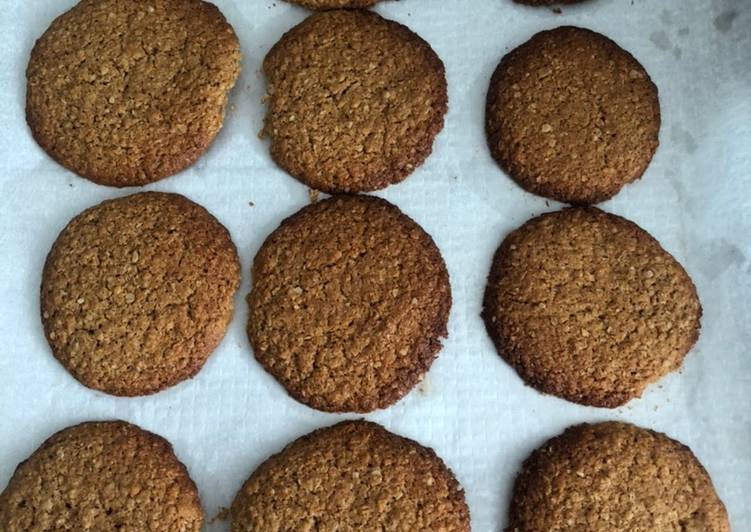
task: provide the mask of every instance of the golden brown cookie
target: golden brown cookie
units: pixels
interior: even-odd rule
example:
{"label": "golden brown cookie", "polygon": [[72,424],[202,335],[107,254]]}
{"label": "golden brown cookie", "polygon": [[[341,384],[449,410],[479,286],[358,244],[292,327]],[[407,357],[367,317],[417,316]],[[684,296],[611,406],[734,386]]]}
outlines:
{"label": "golden brown cookie", "polygon": [[365,412],[389,406],[403,396],[423,377],[441,347],[440,339],[447,336],[447,322],[451,301],[448,273],[440,253],[430,236],[416,223],[387,201],[371,196],[336,196],[306,207],[284,221],[266,240],[255,258],[252,273],[253,288],[248,297],[249,310],[248,333],[256,358],[285,388],[295,399],[320,410]]}
{"label": "golden brown cookie", "polygon": [[323,10],[347,8],[362,8],[374,5],[381,0],[285,0],[291,3],[299,5],[316,10]]}
{"label": "golden brown cookie", "polygon": [[177,194],[146,192],[104,202],[77,215],[59,235],[46,260],[41,287],[41,310],[45,333],[54,355],[73,376],[86,386],[112,394],[130,396],[154,393],[196,374],[222,338],[233,313],[233,297],[239,285],[239,263],[235,247],[226,229],[202,207]]}
{"label": "golden brown cookie", "polygon": [[689,448],[665,435],[624,423],[607,422],[592,425],[584,424],[570,427],[562,434],[545,443],[526,460],[516,480],[511,503],[507,532],[545,532],[553,530],[563,532],[730,532],[726,511],[706,471]]}
{"label": "golden brown cookie", "polygon": [[613,196],[625,185],[641,177],[657,148],[660,123],[660,112],[657,89],[636,59],[608,38],[589,30],[573,27],[561,27],[539,33],[504,57],[493,74],[487,96],[486,117],[486,133],[492,155],[506,172],[527,191],[568,203],[583,204],[597,203]]}
{"label": "golden brown cookie", "polygon": [[452,473],[434,451],[414,441],[390,433],[378,424],[364,421],[346,421],[333,426],[317,430],[295,441],[260,465],[239,491],[231,507],[232,532],[261,531],[273,532],[311,530],[387,530],[397,532],[439,531],[448,532],[470,532],[469,512],[462,489]]}
{"label": "golden brown cookie", "polygon": [[82,423],[65,429],[53,435],[25,461],[20,464],[0,497],[0,528],[5,532],[34,532],[71,530],[80,531],[143,530],[188,532],[201,530],[203,515],[197,489],[184,466],[173,453],[172,447],[164,438],[122,421]]}
{"label": "golden brown cookie", "polygon": [[641,395],[646,386],[678,368],[699,336],[701,307],[694,285],[682,266],[645,231],[626,219],[592,208],[570,208],[534,218],[508,235],[495,254],[484,298],[483,319],[499,353],[519,374],[525,382],[539,390],[581,404],[613,408]]}
{"label": "golden brown cookie", "polygon": [[271,139],[271,157],[285,170],[310,187],[330,193],[368,191],[379,189],[403,180],[431,153],[434,138],[443,127],[443,120],[447,107],[447,88],[443,63],[425,41],[404,26],[368,11],[356,10],[315,13],[286,33],[265,58],[263,68],[267,81],[267,112],[264,131]]}
{"label": "golden brown cookie", "polygon": [[200,0],[82,0],[79,4],[56,19],[33,47],[27,70],[27,120],[34,138],[47,153],[66,168],[97,183],[119,187],[146,184],[174,174],[192,164],[207,148],[221,127],[229,90],[233,87],[240,70],[239,42],[232,28],[214,5]]}

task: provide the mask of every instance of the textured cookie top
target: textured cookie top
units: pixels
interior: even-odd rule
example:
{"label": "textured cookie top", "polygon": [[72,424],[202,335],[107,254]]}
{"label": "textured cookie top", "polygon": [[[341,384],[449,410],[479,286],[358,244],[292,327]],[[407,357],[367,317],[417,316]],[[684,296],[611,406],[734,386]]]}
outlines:
{"label": "textured cookie top", "polygon": [[42,319],[46,336],[56,358],[84,385],[116,395],[141,395],[155,392],[194,375],[220,341],[233,312],[233,297],[239,285],[239,264],[235,248],[226,229],[202,207],[179,195],[149,192],[104,202],[83,212],[72,220],[59,235],[49,254],[44,268],[41,291]]}
{"label": "textured cookie top", "polygon": [[592,425],[585,424],[572,427],[539,448],[526,460],[514,486],[507,532],[587,531],[594,532],[730,532],[728,517],[707,473],[688,447],[664,435],[622,423],[608,422]]}
{"label": "textured cookie top", "polygon": [[201,531],[203,514],[197,490],[184,465],[178,461],[170,445],[165,439],[127,423],[117,421],[84,423],[63,430],[53,435],[25,461],[18,466],[7,487],[0,495],[0,529],[6,532],[61,530],[90,531]]}
{"label": "textured cookie top", "polygon": [[368,7],[376,4],[379,0],[285,0],[291,3],[296,4],[316,10],[323,10],[343,8],[359,8]]}
{"label": "textured cookie top", "polygon": [[231,509],[233,532],[251,531],[336,530],[344,532],[362,530],[470,532],[469,512],[461,488],[451,472],[433,450],[389,432],[378,424],[362,421],[347,421],[314,432],[295,441],[260,465],[237,494]]}
{"label": "textured cookie top", "polygon": [[253,287],[248,299],[249,309],[248,333],[257,359],[296,399],[320,410],[364,412],[389,406],[412,388],[428,368],[441,346],[440,338],[445,336],[451,297],[448,273],[439,251],[430,236],[396,207],[382,199],[369,196],[338,196],[306,207],[285,221],[267,239],[255,258],[252,271]]}
{"label": "textured cookie top", "polygon": [[198,0],[84,0],[69,11],[57,18],[33,47],[27,71],[27,120],[35,139],[45,151],[66,168],[97,183],[115,186],[141,185],[172,175],[193,163],[205,150],[221,128],[228,92],[234,84],[240,69],[240,45],[231,27],[214,5]]}
{"label": "textured cookie top", "polygon": [[510,363],[527,383],[540,390],[578,403],[606,407],[618,406],[641,394],[645,386],[680,366],[685,355],[698,339],[701,309],[694,285],[682,266],[647,233],[632,222],[593,208],[571,208],[534,218],[507,236],[495,254],[485,294],[483,316],[489,333],[502,357]]}
{"label": "textured cookie top", "polygon": [[637,179],[643,174],[657,147],[660,116],[657,89],[641,65],[629,54],[608,38],[589,30],[572,27],[561,27],[540,33],[505,56],[493,74],[487,98],[486,129],[491,153],[500,164],[525,190],[564,202],[582,204],[599,202],[616,194],[622,186]]}
{"label": "textured cookie top", "polygon": [[264,130],[271,140],[271,155],[280,166],[310,187],[332,193],[376,190],[402,180],[431,153],[434,136],[443,128],[443,118],[447,108],[447,88],[443,64],[427,43],[403,25],[384,19],[371,11],[332,11],[314,14],[285,34],[266,56],[262,67],[267,78],[268,108]]}

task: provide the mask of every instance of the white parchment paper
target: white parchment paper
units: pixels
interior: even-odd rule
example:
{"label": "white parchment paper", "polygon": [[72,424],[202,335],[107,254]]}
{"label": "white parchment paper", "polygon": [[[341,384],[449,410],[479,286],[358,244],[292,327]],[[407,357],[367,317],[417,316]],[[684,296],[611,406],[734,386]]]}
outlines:
{"label": "white parchment paper", "polygon": [[[526,8],[504,0],[404,0],[379,4],[377,12],[406,24],[431,43],[446,64],[451,106],[431,157],[404,182],[378,193],[399,206],[432,234],[448,263],[454,295],[449,338],[423,383],[394,407],[366,416],[436,449],[464,485],[475,531],[499,531],[505,523],[510,488],[521,461],[543,441],[576,422],[619,419],[663,431],[689,445],[708,468],[737,532],[751,531],[751,325],[751,2],[744,0],[596,0],[555,13],[545,8]],[[497,356],[478,315],[492,254],[506,233],[534,215],[559,206],[524,192],[497,168],[486,148],[483,125],[484,101],[490,75],[503,54],[539,30],[570,23],[600,31],[634,54],[659,87],[663,121],[658,152],[643,179],[601,206],[639,223],[683,263],[697,285],[704,308],[702,335],[681,370],[651,387],[642,398],[613,411],[574,405],[533,391]],[[264,81],[258,70],[264,55],[285,30],[304,18],[306,11],[277,0],[215,0],[239,34],[244,54],[243,67],[221,134],[195,167],[147,188],[181,193],[204,205],[228,227],[241,255],[244,279],[236,300],[236,315],[224,341],[196,378],[154,396],[128,399],[111,397],[82,387],[53,359],[41,331],[38,299],[41,267],[54,238],[72,216],[102,200],[134,192],[97,186],[66,171],[45,155],[32,139],[24,120],[24,72],[32,44],[55,16],[74,4],[73,0],[5,0],[0,11],[0,426],[0,489],[15,469],[50,433],[83,420],[121,418],[168,437],[199,487],[208,521],[221,506],[228,506],[240,485],[260,462],[298,436],[346,417],[317,412],[295,402],[254,360],[244,331],[250,262],[265,237],[286,217],[309,202],[307,189],[272,164],[266,143],[256,138],[262,124]],[[217,521],[206,530],[226,530],[228,524]]]}

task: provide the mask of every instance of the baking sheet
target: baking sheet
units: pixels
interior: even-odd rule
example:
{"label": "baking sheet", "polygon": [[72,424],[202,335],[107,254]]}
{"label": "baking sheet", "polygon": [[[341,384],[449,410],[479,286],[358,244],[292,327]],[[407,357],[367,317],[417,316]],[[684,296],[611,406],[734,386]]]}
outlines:
{"label": "baking sheet", "polygon": [[[751,306],[751,3],[741,0],[596,0],[555,13],[546,8],[526,8],[504,0],[402,0],[378,5],[377,12],[406,24],[430,42],[446,64],[450,102],[445,129],[436,139],[433,155],[404,182],[377,193],[398,205],[432,234],[448,263],[454,296],[447,342],[424,382],[393,407],[366,416],[436,449],[464,485],[475,531],[498,531],[504,524],[512,481],[523,458],[544,440],[576,422],[619,419],[663,431],[690,445],[709,471],[728,509],[734,531],[751,531],[751,370],[749,313]],[[559,206],[524,192],[498,169],[486,149],[483,128],[484,100],[490,74],[503,54],[540,30],[565,24],[581,25],[604,33],[636,56],[659,87],[663,121],[661,145],[643,179],[601,206],[642,225],[683,263],[697,285],[704,309],[702,335],[681,370],[651,387],[642,398],[616,410],[588,409],[528,389],[496,354],[478,314],[491,256],[505,234],[532,216]],[[24,71],[32,44],[55,16],[75,3],[71,0],[6,0],[0,14],[0,113],[3,131],[0,143],[0,487],[4,487],[14,468],[54,431],[83,420],[121,418],[168,437],[198,485],[208,520],[229,503],[244,480],[262,460],[297,436],[347,417],[317,412],[293,401],[253,359],[244,331],[250,262],[263,240],[281,220],[309,202],[307,189],[271,163],[267,143],[256,138],[262,124],[264,81],[259,69],[263,56],[285,30],[304,18],[306,11],[277,0],[215,0],[238,33],[244,53],[243,72],[234,90],[224,129],[206,154],[190,170],[146,188],[181,193],[204,205],[228,227],[241,255],[244,279],[236,300],[236,315],[224,341],[197,377],[154,396],[130,399],[112,397],[83,388],[52,358],[39,321],[38,292],[43,260],[58,232],[73,215],[102,200],[135,192],[97,186],[60,168],[33,142],[24,121]],[[228,524],[216,521],[205,530],[226,530]]]}

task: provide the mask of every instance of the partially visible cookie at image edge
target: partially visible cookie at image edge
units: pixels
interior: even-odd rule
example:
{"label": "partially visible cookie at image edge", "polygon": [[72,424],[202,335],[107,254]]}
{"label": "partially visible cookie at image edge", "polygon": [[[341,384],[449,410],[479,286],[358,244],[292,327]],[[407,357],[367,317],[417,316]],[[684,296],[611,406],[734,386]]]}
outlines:
{"label": "partially visible cookie at image edge", "polygon": [[71,220],[56,239],[44,266],[41,289],[41,308],[44,331],[54,355],[75,378],[88,387],[116,395],[132,396],[154,393],[195,375],[222,339],[233,313],[235,293],[239,285],[239,262],[235,247],[226,229],[202,207],[180,195],[155,192],[146,192],[107,201],[86,210]]}
{"label": "partially visible cookie at image edge", "polygon": [[678,530],[688,532],[730,532],[728,516],[707,472],[689,448],[663,434],[619,421],[571,426],[562,434],[545,442],[526,459],[515,481],[506,532],[535,532],[553,530],[572,532],[586,530],[592,532],[669,532]]}
{"label": "partially visible cookie at image edge", "polygon": [[199,0],[154,0],[147,2],[124,0],[83,0],[70,10],[56,18],[34,46],[27,68],[26,118],[35,140],[54,159],[68,169],[96,183],[120,187],[146,184],[175,174],[193,163],[207,148],[221,128],[229,90],[233,87],[240,71],[240,47],[236,34],[215,5]]}
{"label": "partially visible cookie at image edge", "polygon": [[390,530],[402,532],[423,531],[470,532],[469,512],[462,489],[451,471],[434,451],[406,438],[393,434],[377,424],[364,421],[345,421],[333,426],[317,430],[296,440],[261,464],[240,489],[231,507],[232,532],[258,530],[306,530],[312,527],[321,530]]}
{"label": "partially visible cookie at image edge", "polygon": [[66,428],[52,435],[27,459],[20,463],[0,497],[0,529],[6,532],[24,532],[32,530],[72,530],[89,531],[122,529],[129,530],[200,531],[204,517],[197,489],[184,465],[177,459],[169,442],[159,436],[122,421],[88,422]]}

